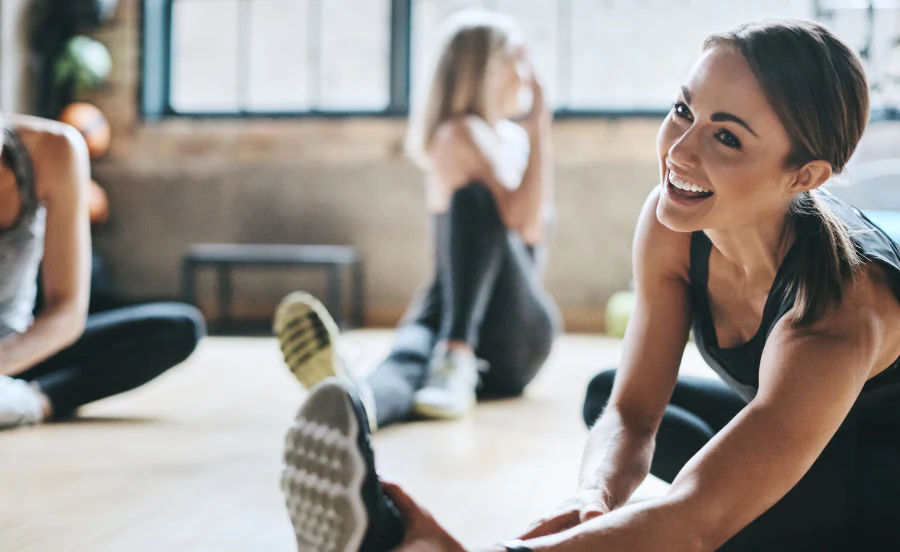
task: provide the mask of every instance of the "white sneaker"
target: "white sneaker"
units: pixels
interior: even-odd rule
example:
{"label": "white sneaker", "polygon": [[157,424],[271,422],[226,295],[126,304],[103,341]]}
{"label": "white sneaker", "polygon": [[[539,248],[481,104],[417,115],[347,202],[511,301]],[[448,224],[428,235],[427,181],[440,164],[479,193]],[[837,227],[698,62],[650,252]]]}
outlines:
{"label": "white sneaker", "polygon": [[43,406],[40,393],[25,381],[0,375],[0,429],[7,429],[25,425],[37,424],[43,420]]}
{"label": "white sneaker", "polygon": [[439,419],[456,419],[468,414],[474,407],[476,400],[476,389],[479,382],[479,372],[482,362],[469,352],[437,350],[430,363],[428,376],[425,385],[414,395],[414,411],[421,416]]}
{"label": "white sneaker", "polygon": [[277,309],[273,324],[285,362],[298,381],[307,389],[311,389],[324,380],[330,377],[338,377],[352,384],[356,389],[364,404],[372,431],[376,430],[376,421],[374,397],[370,387],[363,381],[357,380],[341,359],[337,349],[340,330],[325,306],[317,299],[309,293],[299,291],[290,294],[282,300]]}

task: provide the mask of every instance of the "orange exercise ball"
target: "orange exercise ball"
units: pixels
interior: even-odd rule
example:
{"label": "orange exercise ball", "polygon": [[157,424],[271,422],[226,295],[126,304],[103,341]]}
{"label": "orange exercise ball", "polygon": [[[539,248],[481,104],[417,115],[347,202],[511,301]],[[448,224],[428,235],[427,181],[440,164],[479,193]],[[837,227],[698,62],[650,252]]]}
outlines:
{"label": "orange exercise ball", "polygon": [[109,214],[109,206],[108,197],[105,191],[92,179],[89,190],[89,203],[90,221],[92,225],[99,225],[104,223],[108,220]]}
{"label": "orange exercise ball", "polygon": [[59,116],[59,120],[76,128],[82,135],[86,141],[91,159],[97,159],[105,155],[108,150],[110,142],[110,127],[104,115],[97,107],[85,102],[76,102],[67,106]]}

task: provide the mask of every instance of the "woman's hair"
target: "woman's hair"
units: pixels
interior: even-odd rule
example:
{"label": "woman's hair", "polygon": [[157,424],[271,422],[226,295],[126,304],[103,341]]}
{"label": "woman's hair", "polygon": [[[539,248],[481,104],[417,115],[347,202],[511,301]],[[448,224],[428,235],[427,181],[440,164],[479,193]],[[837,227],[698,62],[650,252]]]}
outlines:
{"label": "woman's hair", "polygon": [[438,30],[441,37],[439,56],[421,100],[415,103],[410,118],[410,125],[406,141],[407,152],[420,166],[427,166],[429,149],[436,130],[443,121],[466,115],[474,115],[488,119],[485,84],[489,62],[496,53],[505,51],[522,42],[521,32],[514,19],[501,14],[484,10],[465,10],[450,17]]}
{"label": "woman's hair", "polygon": [[[793,146],[787,160],[789,168],[799,168],[811,161],[823,160],[829,163],[835,175],[841,172],[853,153],[867,124],[869,113],[868,83],[860,60],[850,48],[825,27],[815,22],[803,20],[773,20],[744,24],[730,32],[712,35],[704,42],[704,50],[723,45],[736,48],[746,59],[790,138]],[[795,282],[797,292],[796,323],[807,324],[816,321],[833,301],[841,301],[845,286],[862,260],[856,245],[842,221],[809,191],[795,196],[789,209],[795,232],[795,246],[799,252],[799,268]]]}

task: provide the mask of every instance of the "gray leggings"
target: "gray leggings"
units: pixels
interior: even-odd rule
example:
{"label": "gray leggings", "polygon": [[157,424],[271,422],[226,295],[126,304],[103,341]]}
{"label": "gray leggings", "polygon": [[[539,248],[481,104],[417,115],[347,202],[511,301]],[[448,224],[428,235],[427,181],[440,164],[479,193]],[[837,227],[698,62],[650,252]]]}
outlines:
{"label": "gray leggings", "polygon": [[540,284],[534,248],[526,245],[518,234],[507,230],[500,218],[492,195],[481,183],[472,183],[454,193],[449,211],[435,217],[436,273],[431,283],[420,292],[409,308],[396,333],[395,341],[388,357],[367,380],[374,393],[379,427],[407,418],[412,410],[414,393],[422,386],[435,345],[441,339],[466,341],[491,366],[483,375],[479,395],[483,397],[515,396],[520,394],[545,363],[560,327],[558,308]]}

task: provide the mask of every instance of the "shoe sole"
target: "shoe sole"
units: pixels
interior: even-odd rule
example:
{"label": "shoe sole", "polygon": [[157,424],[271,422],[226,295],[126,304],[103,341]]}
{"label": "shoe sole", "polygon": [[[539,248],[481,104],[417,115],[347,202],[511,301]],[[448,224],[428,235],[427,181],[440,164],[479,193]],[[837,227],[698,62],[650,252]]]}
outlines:
{"label": "shoe sole", "polygon": [[444,408],[429,403],[421,402],[415,402],[413,408],[414,413],[420,416],[432,419],[445,420],[454,420],[462,418],[469,414],[474,409],[474,400],[464,410],[456,410]]}
{"label": "shoe sole", "polygon": [[306,292],[294,292],[283,299],[278,307],[274,318],[273,329],[278,339],[285,362],[295,377],[305,388],[310,389],[323,380],[329,377],[348,377],[335,357],[335,346],[339,332],[337,325],[322,303]]}
{"label": "shoe sole", "polygon": [[362,496],[362,488],[367,472],[366,463],[358,444],[361,429],[348,390],[338,381],[325,381],[311,392],[286,436],[284,460],[285,465],[281,482],[289,514],[295,530],[299,551],[304,552],[357,552],[362,544],[368,524],[368,515]]}

